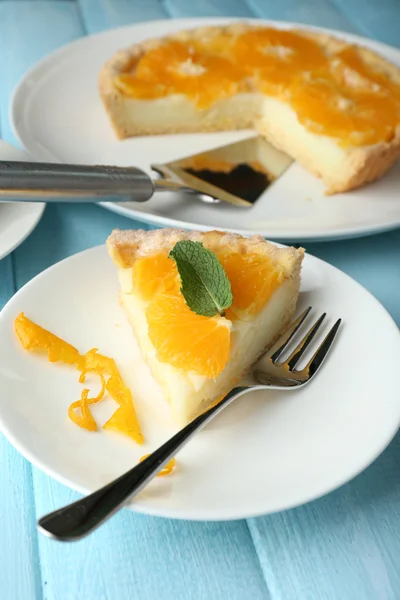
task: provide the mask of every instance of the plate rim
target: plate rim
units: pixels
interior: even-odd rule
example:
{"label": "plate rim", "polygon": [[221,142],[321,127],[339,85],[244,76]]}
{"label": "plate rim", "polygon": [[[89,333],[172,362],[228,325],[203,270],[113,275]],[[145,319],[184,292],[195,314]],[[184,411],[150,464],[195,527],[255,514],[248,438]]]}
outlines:
{"label": "plate rim", "polygon": [[[336,241],[361,238],[379,234],[400,229],[400,216],[398,221],[382,224],[379,228],[372,226],[361,231],[357,229],[352,230],[327,236],[315,235],[298,235],[297,233],[277,234],[276,237],[270,236],[265,230],[251,229],[253,230],[214,226],[212,228],[224,232],[235,233],[247,237],[254,235],[260,235],[268,241],[284,244],[297,243],[312,243]],[[166,217],[160,217],[148,212],[135,211],[133,215],[129,214],[130,210],[121,203],[106,202],[102,202],[98,204],[110,211],[135,221],[139,222],[159,228],[169,227],[186,229],[193,231],[206,231],[211,230],[209,226],[201,224],[197,224],[190,221],[183,221]]]}
{"label": "plate rim", "polygon": [[[303,499],[293,502],[288,502],[276,510],[262,510],[247,512],[231,512],[227,516],[211,515],[206,510],[202,512],[196,509],[193,513],[189,510],[182,513],[182,509],[171,507],[164,508],[147,504],[139,500],[135,500],[125,508],[143,514],[179,520],[200,521],[230,521],[251,518],[288,510],[307,504],[336,490],[354,479],[374,462],[390,444],[400,428],[400,401],[397,421],[379,445],[378,449],[368,455],[351,474],[338,478],[323,490],[313,494],[306,494]],[[0,409],[0,430],[6,438],[23,457],[47,475],[69,488],[82,494],[87,494],[95,490],[89,487],[82,486],[48,466],[29,449],[20,438],[3,421]],[[342,270],[315,256],[307,253],[306,257],[310,260],[333,270],[356,286],[361,291],[367,294],[387,320],[390,336],[393,332],[393,341],[397,338],[398,353],[400,358],[400,331],[395,321],[387,310],[376,297],[357,281]],[[76,260],[82,254],[105,252],[105,244],[101,244],[73,254],[55,263],[39,273],[19,289],[6,304],[0,312],[0,327],[3,320],[9,324],[9,320],[5,313],[9,311],[16,298],[26,292],[26,288],[35,285],[36,281],[47,276],[49,272],[55,270],[63,263],[72,259]],[[284,244],[274,244],[280,246]]]}
{"label": "plate rim", "polygon": [[[17,217],[24,212],[24,207],[28,205],[31,209],[31,222],[28,228],[24,228],[23,233],[19,233],[12,241],[11,243],[6,246],[4,250],[0,250],[0,260],[6,257],[22,244],[29,236],[37,226],[43,215],[46,206],[46,202],[32,202],[28,204],[26,202],[20,201],[15,202],[4,199],[4,201],[0,202],[0,207],[10,205],[17,211]],[[14,160],[20,160],[24,161],[29,160],[27,154],[16,147],[10,144],[5,140],[0,137],[0,159],[5,161]],[[0,238],[3,234],[0,230]]]}
{"label": "plate rim", "polygon": [[[400,49],[380,41],[344,31],[289,21],[267,19],[232,17],[195,17],[193,18],[163,19],[133,23],[82,37],[63,45],[41,59],[30,68],[20,79],[14,89],[10,99],[8,112],[12,131],[14,135],[25,149],[35,158],[41,159],[36,149],[32,152],[32,146],[25,138],[23,131],[19,131],[17,113],[18,105],[24,106],[24,89],[30,78],[39,70],[51,65],[67,51],[75,51],[81,46],[103,38],[112,37],[120,33],[143,26],[152,26],[159,27],[173,21],[181,25],[183,29],[204,25],[238,22],[261,23],[276,26],[283,29],[296,28],[326,33],[352,41],[368,47],[374,47],[383,54],[394,52],[398,54],[400,63]],[[283,242],[289,240],[293,241],[322,242],[370,236],[375,235],[400,228],[400,218],[376,225],[371,224],[359,227],[338,228],[333,232],[327,231],[324,235],[320,231],[316,234],[277,230],[276,232],[264,229],[244,230],[237,228],[218,227],[220,230],[234,232],[244,235],[258,234],[267,238]],[[138,211],[117,204],[104,202],[100,204],[106,209],[126,217],[134,221],[141,222],[157,227],[174,226],[192,230],[196,229],[207,230],[208,226],[162,216],[147,212]]]}
{"label": "plate rim", "polygon": [[[29,228],[26,229],[23,234],[18,237],[6,250],[0,253],[0,260],[5,258],[20,246],[30,235],[38,225],[43,215],[46,206],[46,202],[38,202],[34,204],[38,207],[37,212]],[[4,204],[8,204],[5,201]],[[1,236],[1,230],[0,233]]]}

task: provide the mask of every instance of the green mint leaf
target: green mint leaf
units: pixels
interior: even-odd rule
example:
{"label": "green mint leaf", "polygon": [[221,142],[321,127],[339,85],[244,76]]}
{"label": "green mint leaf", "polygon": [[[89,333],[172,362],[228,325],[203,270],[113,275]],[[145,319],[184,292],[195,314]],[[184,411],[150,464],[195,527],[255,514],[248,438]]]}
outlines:
{"label": "green mint leaf", "polygon": [[233,299],[230,282],[221,264],[214,253],[204,247],[202,243],[185,240],[177,243],[169,254],[170,258],[175,260],[181,280],[181,291],[189,308],[199,315],[211,317],[218,313],[223,315],[225,310],[232,304]]}

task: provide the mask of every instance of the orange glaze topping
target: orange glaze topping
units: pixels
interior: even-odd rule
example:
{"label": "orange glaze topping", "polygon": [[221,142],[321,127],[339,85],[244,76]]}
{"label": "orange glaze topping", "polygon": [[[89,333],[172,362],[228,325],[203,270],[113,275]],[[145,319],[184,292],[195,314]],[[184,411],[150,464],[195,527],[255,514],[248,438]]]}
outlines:
{"label": "orange glaze topping", "polygon": [[258,91],[288,102],[296,112],[299,120],[309,131],[334,137],[343,145],[367,145],[391,140],[400,121],[400,83],[393,81],[383,69],[365,61],[362,53],[356,46],[346,46],[328,53],[316,40],[294,31],[283,31],[270,28],[255,28],[238,35],[231,35],[226,32],[205,36],[204,40],[168,41],[144,53],[133,69],[114,78],[114,86],[125,95],[140,99],[160,98],[175,94],[183,94],[192,100],[199,109],[207,108],[217,100],[229,97],[241,92]]}

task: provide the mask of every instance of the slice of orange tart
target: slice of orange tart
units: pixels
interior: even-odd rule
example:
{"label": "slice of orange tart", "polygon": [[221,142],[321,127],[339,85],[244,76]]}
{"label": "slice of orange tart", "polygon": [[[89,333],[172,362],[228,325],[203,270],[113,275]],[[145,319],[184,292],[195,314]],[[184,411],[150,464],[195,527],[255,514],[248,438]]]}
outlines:
{"label": "slice of orange tart", "polygon": [[[171,408],[173,416],[180,425],[185,424],[229,391],[280,333],[294,314],[298,297],[303,249],[279,248],[258,237],[244,238],[235,234],[214,231],[203,233],[169,229],[151,231],[114,231],[107,241],[108,250],[118,269],[121,301],[145,359],[162,388]],[[183,240],[199,242],[216,256],[230,283],[232,302],[225,312],[211,316],[199,315],[189,307],[182,292],[182,282],[178,268],[170,253]]]}
{"label": "slice of orange tart", "polygon": [[118,52],[103,66],[99,78],[100,95],[117,135],[121,138],[140,135],[253,128],[275,145],[322,179],[331,193],[349,190],[382,176],[400,155],[400,68],[367,48],[349,44],[345,40],[306,29],[285,30],[243,23],[236,23],[227,26],[204,27],[175,33],[166,37],[145,41]]}

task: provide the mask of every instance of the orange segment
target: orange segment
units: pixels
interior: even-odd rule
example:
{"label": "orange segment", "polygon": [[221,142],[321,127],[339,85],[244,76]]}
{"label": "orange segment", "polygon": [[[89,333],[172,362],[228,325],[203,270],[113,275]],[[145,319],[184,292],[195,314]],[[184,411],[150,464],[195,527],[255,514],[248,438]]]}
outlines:
{"label": "orange segment", "polygon": [[103,429],[110,430],[127,435],[140,445],[143,444],[144,440],[139,428],[135,412],[132,404],[123,404],[113,414],[109,420],[103,425]]}
{"label": "orange segment", "polygon": [[175,41],[169,41],[147,52],[138,62],[134,73],[122,74],[115,79],[114,85],[126,95],[139,98],[148,98],[161,97],[171,94],[184,94],[190,98],[201,108],[209,106],[214,100],[233,94],[237,89],[238,82],[244,78],[245,72],[242,67],[234,64],[227,58],[217,54],[213,55],[198,52],[193,45],[188,45]]}
{"label": "orange segment", "polygon": [[129,389],[124,384],[120,375],[110,377],[106,384],[106,388],[109,393],[120,406],[111,417],[103,426],[104,429],[110,429],[127,435],[136,441],[139,445],[143,444],[144,440],[137,417],[133,402],[132,395]]}
{"label": "orange segment", "polygon": [[144,257],[136,261],[133,268],[132,277],[134,291],[142,300],[149,301],[158,293],[163,290],[168,291],[174,290],[178,293],[180,285],[178,273],[175,261],[169,258],[167,254],[163,253],[159,253],[153,256]]}
{"label": "orange segment", "polygon": [[348,87],[341,86],[327,77],[322,77],[317,80],[306,82],[301,82],[292,89],[291,104],[298,114],[300,122],[305,125],[311,131],[319,134],[328,133],[333,136],[345,140],[353,145],[375,144],[381,140],[389,141],[393,138],[395,125],[400,121],[400,106],[394,99],[387,96],[368,93],[356,93]]}
{"label": "orange segment", "polygon": [[24,315],[24,313],[21,313],[15,320],[15,327],[16,333],[24,349],[30,350],[34,349],[39,350],[44,350],[48,352],[48,360],[51,362],[61,361],[73,365],[79,363],[80,355],[77,349],[52,333],[33,322]]}
{"label": "orange segment", "polygon": [[357,84],[360,94],[366,91],[374,93],[390,93],[400,98],[400,85],[395,83],[388,77],[386,73],[379,71],[370,64],[368,64],[362,60],[360,53],[355,46],[347,46],[339,52],[335,54],[330,63],[330,68],[334,79],[343,86],[353,87]]}
{"label": "orange segment", "polygon": [[[133,270],[133,283],[135,291],[142,299],[151,300],[146,312],[149,335],[160,360],[178,368],[212,378],[217,376],[224,368],[229,359],[230,345],[230,327],[226,320],[218,316],[210,318],[197,315],[188,308],[180,291],[179,277],[175,263],[165,254],[161,253],[136,261]],[[283,280],[284,272],[263,255],[257,254],[250,255],[223,251],[217,254],[232,285],[234,301],[232,306],[227,312],[227,317],[233,320],[237,318],[243,319],[258,312],[265,304]]]}
{"label": "orange segment", "polygon": [[227,312],[227,318],[233,318],[238,317],[243,319],[248,315],[252,315],[258,312],[262,308],[282,282],[284,278],[284,273],[282,269],[274,265],[271,260],[260,254],[246,254],[223,252],[218,257],[231,283],[233,298],[233,303]]}
{"label": "orange segment", "polygon": [[392,140],[400,119],[400,84],[394,82],[379,63],[368,62],[357,47],[348,45],[334,53],[329,48],[329,55],[320,41],[294,31],[287,31],[266,27],[256,27],[239,34],[230,34],[227,30],[204,33],[204,38],[184,42],[168,41],[144,53],[131,73],[122,73],[114,81],[115,87],[124,94],[132,97],[153,99],[175,94],[184,94],[200,108],[206,108],[218,99],[228,97],[242,91],[256,90],[285,99],[290,103],[304,127],[313,132],[338,138],[345,145],[363,145]]}
{"label": "orange segment", "polygon": [[312,40],[293,32],[276,30],[271,28],[257,28],[240,35],[237,39],[234,49],[234,54],[237,62],[245,65],[249,75],[255,75],[257,86],[260,90],[274,95],[286,92],[291,83],[302,71],[318,67],[327,62],[325,55],[321,48]]}
{"label": "orange segment", "polygon": [[123,94],[127,96],[132,96],[139,99],[159,98],[168,94],[168,90],[166,86],[160,83],[156,84],[152,82],[144,81],[130,74],[120,74],[114,78],[113,82],[115,87]]}
{"label": "orange segment", "polygon": [[230,337],[230,331],[226,321],[217,317],[212,319],[200,316],[193,312],[188,308],[180,291],[180,281],[175,261],[169,258],[167,253],[160,253],[139,259],[134,265],[132,275],[133,287],[137,296],[146,301],[151,301],[146,313],[150,338],[157,351],[159,359],[180,368],[213,378],[222,371],[229,357]]}
{"label": "orange segment", "polygon": [[322,65],[328,61],[321,47],[313,40],[292,31],[287,31],[270,28],[255,28],[244,33],[237,38],[234,50],[234,54],[238,61],[244,61],[245,66],[252,68],[257,67],[262,68],[272,65],[278,68],[284,64],[291,66],[293,75],[296,68],[307,69]]}
{"label": "orange segment", "polygon": [[149,306],[146,312],[149,336],[157,352],[157,356],[162,362],[166,362],[179,369],[191,371],[207,377],[214,378],[223,370],[229,358],[230,344],[230,330],[229,323],[221,317],[206,317],[198,315],[190,310],[186,304],[183,296],[179,294],[159,294]]}

